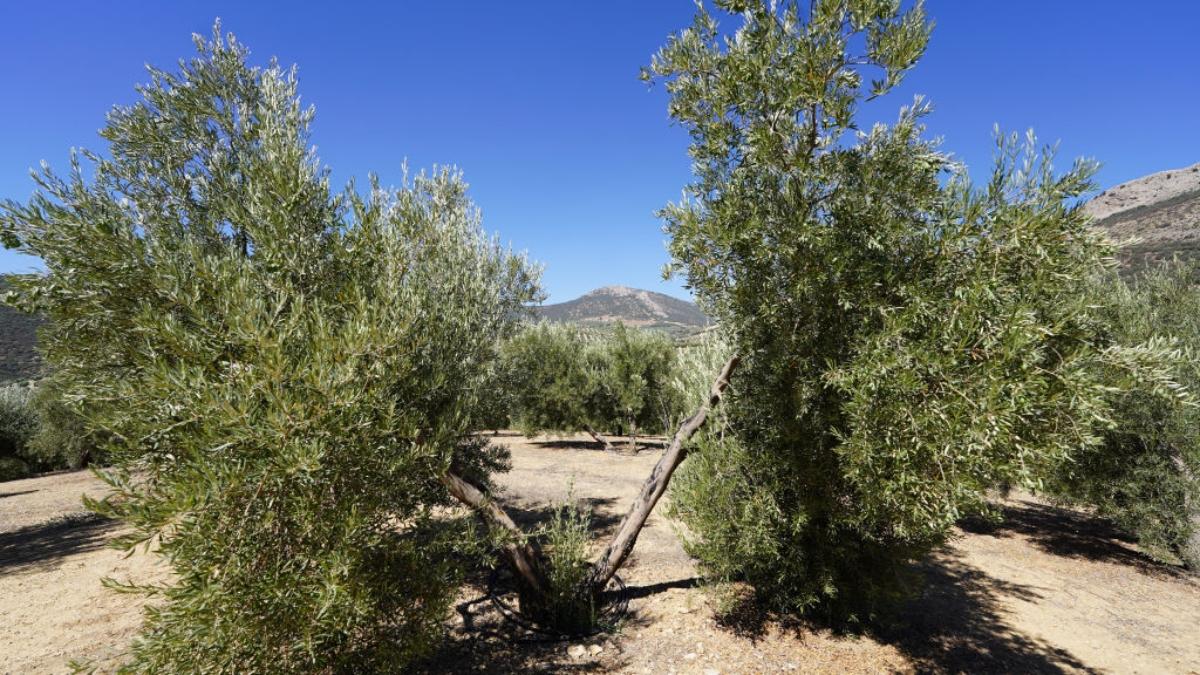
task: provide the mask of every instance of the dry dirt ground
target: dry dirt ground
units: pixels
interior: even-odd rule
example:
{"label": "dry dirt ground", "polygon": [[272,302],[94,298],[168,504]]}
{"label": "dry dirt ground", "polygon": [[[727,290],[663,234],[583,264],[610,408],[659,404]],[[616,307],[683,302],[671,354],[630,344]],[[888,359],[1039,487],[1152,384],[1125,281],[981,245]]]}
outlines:
{"label": "dry dirt ground", "polygon": [[[614,632],[587,640],[555,643],[513,643],[514,627],[496,612],[480,579],[467,587],[449,623],[450,639],[423,668],[426,672],[611,672],[644,673],[839,672],[1077,672],[1200,673],[1200,580],[1151,561],[1101,520],[1024,497],[1007,502],[1005,522],[997,527],[965,531],[923,568],[928,583],[923,593],[903,609],[896,624],[849,635],[752,616],[719,621],[669,521],[656,512],[624,571],[630,610]],[[83,515],[80,494],[100,494],[101,486],[84,471],[0,484],[0,673],[64,672],[71,657],[88,659],[105,671],[139,626],[140,608],[134,598],[102,589],[100,577],[153,581],[166,576],[150,555],[127,557],[102,545],[117,529],[110,523]],[[601,534],[613,528],[658,456],[652,448],[635,457],[599,452],[581,439],[553,440],[504,435],[497,439],[513,449],[514,470],[502,479],[507,505],[526,526],[546,517],[549,505],[564,499],[572,481],[575,497],[589,502],[595,511],[594,526]]]}

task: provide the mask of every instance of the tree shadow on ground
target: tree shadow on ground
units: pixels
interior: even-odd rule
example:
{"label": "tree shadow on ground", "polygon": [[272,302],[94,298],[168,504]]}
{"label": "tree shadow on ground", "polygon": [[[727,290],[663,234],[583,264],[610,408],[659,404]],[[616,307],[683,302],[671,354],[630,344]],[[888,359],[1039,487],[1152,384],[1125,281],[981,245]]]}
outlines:
{"label": "tree shadow on ground", "polygon": [[635,451],[629,450],[627,440],[619,438],[610,438],[614,451],[606,451],[602,444],[591,440],[557,439],[529,441],[530,445],[540,448],[554,450],[591,451],[619,455],[634,455],[652,451],[660,451],[665,447],[665,443],[651,439],[647,441],[639,440]]}
{"label": "tree shadow on ground", "polygon": [[[465,598],[455,606],[457,617],[440,649],[415,668],[415,672],[428,673],[606,673],[629,665],[609,639],[611,631],[603,631],[592,636],[569,639],[555,639],[533,632],[501,611],[494,601],[486,574],[472,580],[465,588]],[[571,655],[567,650],[574,645],[605,645],[599,654]],[[620,621],[623,627],[629,625],[629,621]]]}
{"label": "tree shadow on ground", "polygon": [[1136,540],[1116,527],[1111,521],[1095,515],[1027,500],[1016,500],[1001,506],[1002,520],[998,522],[980,518],[965,519],[959,523],[960,529],[973,534],[998,537],[1022,536],[1042,551],[1060,557],[1121,564],[1137,569],[1141,573],[1162,578],[1182,578],[1190,575],[1185,569],[1157,561],[1136,548]]}
{"label": "tree shadow on ground", "polygon": [[[451,628],[449,636],[437,652],[416,668],[417,673],[605,673],[631,665],[611,641],[615,632],[634,630],[649,625],[649,620],[631,611],[613,618],[613,625],[595,635],[564,640],[554,640],[530,631],[501,612],[495,604],[489,588],[493,567],[473,570],[464,588],[464,599],[455,606],[457,617]],[[611,589],[605,596],[614,603],[620,596],[626,602],[679,588],[694,588],[701,582],[697,577],[628,587],[619,596]],[[547,522],[555,512],[553,507],[524,508],[510,503],[504,506],[520,527],[531,532]],[[616,502],[613,498],[579,499],[594,511],[590,527],[593,535],[609,530],[619,522],[621,515],[597,515],[599,510]],[[573,657],[566,651],[573,645],[604,645],[600,654]]]}
{"label": "tree shadow on ground", "polygon": [[[577,498],[575,503],[586,510],[590,510],[589,532],[595,537],[606,533],[616,526],[624,514],[614,512],[609,508],[618,502],[617,498]],[[548,524],[556,512],[556,507],[552,505],[543,505],[532,508],[523,507],[510,500],[505,500],[503,507],[517,525],[525,532],[532,533]]]}
{"label": "tree shadow on ground", "polygon": [[[557,439],[550,439],[548,440],[533,440],[529,441],[530,445],[540,448],[552,450],[563,450],[584,451],[607,452],[602,444],[598,442],[589,440]],[[614,444],[619,452],[621,446]]]}
{"label": "tree shadow on ground", "polygon": [[64,557],[101,548],[107,543],[112,530],[118,525],[115,521],[93,514],[79,514],[75,516],[0,534],[0,572],[7,573],[57,565]]}
{"label": "tree shadow on ground", "polygon": [[627,598],[631,600],[649,597],[669,590],[678,589],[689,589],[698,588],[701,584],[701,579],[697,577],[686,578],[637,586],[628,586],[625,593]]}
{"label": "tree shadow on ground", "polygon": [[778,615],[762,608],[749,597],[718,619],[718,625],[748,639],[756,640],[766,634],[768,626],[772,625],[801,634],[824,631],[868,637],[880,643],[894,646],[906,657],[917,672],[942,673],[1058,673],[1090,670],[1084,663],[1067,651],[1021,632],[1007,622],[1000,604],[1004,597],[1036,602],[1041,596],[1034,587],[999,580],[966,563],[954,551],[944,550],[916,568],[924,583],[917,595],[897,608],[886,618],[865,624],[832,626],[819,620]]}
{"label": "tree shadow on ground", "polygon": [[920,567],[925,583],[920,595],[904,605],[895,618],[884,625],[870,627],[868,631],[875,639],[895,646],[911,659],[916,669],[923,672],[1024,673],[1055,673],[1071,671],[1091,671],[1086,665],[1069,652],[1033,636],[1026,635],[1007,623],[1002,613],[1001,600],[1006,597],[1034,602],[1042,597],[1034,587],[999,580],[966,563],[954,552],[942,551]]}
{"label": "tree shadow on ground", "polygon": [[0,492],[0,499],[11,497],[19,496],[39,492],[35,489],[33,490],[28,490],[9,492]]}
{"label": "tree shadow on ground", "polygon": [[[652,621],[632,611],[614,618],[615,624],[591,636],[558,640],[532,633],[510,619],[497,609],[490,594],[487,582],[476,580],[468,585],[465,599],[456,605],[457,618],[448,637],[439,650],[417,668],[416,673],[599,673],[610,672],[633,665],[613,641],[618,632],[628,633],[647,627]],[[699,585],[700,580],[694,577],[666,582],[628,587],[623,594],[626,600],[638,599],[679,588],[692,588]],[[574,658],[567,651],[573,644],[586,647],[603,646],[599,653]],[[617,599],[610,591],[609,600]]]}
{"label": "tree shadow on ground", "polygon": [[519,431],[502,429],[500,430],[490,430],[477,432],[477,436],[487,439],[514,438],[520,438],[524,436]]}

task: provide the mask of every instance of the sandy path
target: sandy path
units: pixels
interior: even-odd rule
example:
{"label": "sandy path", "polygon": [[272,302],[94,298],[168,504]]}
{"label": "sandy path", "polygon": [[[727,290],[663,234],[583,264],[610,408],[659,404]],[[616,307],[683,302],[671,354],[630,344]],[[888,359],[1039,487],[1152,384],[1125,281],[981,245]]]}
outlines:
{"label": "sandy path", "polygon": [[135,596],[114,593],[102,587],[99,580],[106,577],[152,581],[163,577],[150,558],[141,554],[127,558],[120,552],[103,546],[117,530],[112,523],[87,514],[81,504],[81,495],[102,496],[104,486],[87,471],[77,471],[0,484],[0,634],[0,673],[68,673],[71,659],[90,660],[102,669],[114,666],[114,657],[122,651],[139,628],[141,603]]}
{"label": "sandy path", "polygon": [[[623,574],[631,594],[629,617],[616,634],[580,643],[601,649],[580,659],[567,655],[568,644],[517,645],[464,628],[461,615],[450,618],[451,635],[443,650],[425,667],[431,672],[601,672],[657,673],[812,672],[1037,672],[1200,673],[1200,581],[1149,561],[1097,519],[1030,500],[1011,501],[1003,526],[965,533],[925,567],[929,586],[904,612],[899,626],[862,635],[840,636],[809,626],[750,620],[719,626],[669,522],[656,511]],[[79,471],[0,485],[0,673],[64,672],[70,657],[94,658],[104,670],[137,629],[141,611],[131,596],[110,593],[98,584],[101,576],[150,580],[163,574],[147,556],[125,557],[100,545],[115,531],[110,524],[80,516],[79,495],[101,489],[89,474]],[[500,437],[514,451],[514,470],[500,479],[506,502],[527,526],[545,516],[549,504],[564,499],[572,479],[575,497],[591,503],[600,534],[613,528],[658,456],[652,450],[635,457],[598,452],[579,440],[555,441]],[[476,627],[501,626],[478,600],[480,587],[465,588],[462,606]]]}

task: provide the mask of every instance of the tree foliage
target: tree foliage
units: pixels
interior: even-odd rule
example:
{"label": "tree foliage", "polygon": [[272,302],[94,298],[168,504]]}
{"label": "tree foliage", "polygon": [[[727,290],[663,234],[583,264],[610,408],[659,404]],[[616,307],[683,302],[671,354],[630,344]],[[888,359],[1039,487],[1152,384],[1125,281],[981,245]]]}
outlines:
{"label": "tree foliage", "polygon": [[675,369],[676,350],[668,337],[658,332],[628,328],[620,323],[610,329],[591,330],[569,324],[539,323],[528,327],[504,346],[504,359],[513,388],[513,416],[524,432],[531,435],[545,431],[570,432],[613,432],[617,431],[663,433],[678,415],[681,399],[672,385]]}
{"label": "tree foliage", "polygon": [[0,457],[4,458],[3,480],[25,477],[34,472],[79,468],[86,463],[103,461],[102,436],[87,429],[82,417],[63,402],[61,393],[49,382],[44,380],[40,382],[12,383],[0,387]]}
{"label": "tree foliage", "polygon": [[498,346],[536,292],[530,266],[485,235],[459,176],[447,169],[409,179],[402,188],[330,191],[328,173],[307,144],[313,111],[300,107],[293,71],[249,66],[245,48],[217,31],[175,73],[154,69],[138,103],[113,109],[102,132],[112,156],[80,152],[63,178],[46,169],[34,176],[40,189],[28,204],[5,203],[0,218],[7,242],[46,261],[46,276],[21,280],[9,299],[49,318],[42,345],[56,385],[72,405],[86,400],[88,425],[109,435],[113,468],[102,473],[113,492],[93,508],[121,518],[131,529],[119,544],[153,548],[172,567],[172,582],[143,590],[155,596],[127,667],[146,672],[296,672],[401,668],[436,639],[471,539],[466,524],[437,511],[449,498],[439,480],[451,467],[481,484],[504,457],[468,435]]}
{"label": "tree foliage", "polygon": [[[1090,307],[1084,281],[1100,271],[1110,250],[1074,203],[1091,185],[1092,163],[1078,162],[1064,174],[1053,171],[1050,153],[1000,135],[992,178],[978,188],[923,132],[929,105],[919,98],[891,124],[860,128],[855,117],[863,99],[883,96],[898,84],[923,53],[931,30],[921,7],[876,0],[819,0],[811,4],[717,1],[717,7],[741,13],[742,27],[726,38],[707,9],[658,53],[646,75],[666,83],[672,116],[689,130],[696,177],[684,201],[663,210],[673,261],[744,360],[735,380],[726,428],[707,433],[676,487],[674,508],[694,534],[688,546],[715,578],[748,580],[764,598],[787,610],[822,608],[837,617],[863,616],[905,587],[907,564],[941,542],[957,518],[986,509],[987,490],[1003,482],[1032,486],[1074,450],[1098,442],[1095,420],[1108,421],[1106,368],[1147,369],[1159,354],[1153,349],[1123,349],[1105,334]],[[1157,387],[1178,396],[1166,380]]]}
{"label": "tree foliage", "polygon": [[34,389],[31,403],[37,416],[37,428],[27,444],[27,453],[43,470],[76,469],[89,465],[107,465],[106,445],[109,440],[104,432],[90,427],[86,418],[86,402],[82,401],[72,404],[67,402],[55,379],[51,377],[41,380]]}
{"label": "tree foliage", "polygon": [[[1112,370],[1112,426],[1102,429],[1102,443],[1084,448],[1061,465],[1047,486],[1052,494],[1068,502],[1090,506],[1136,535],[1143,548],[1162,560],[1180,561],[1192,568],[1200,567],[1200,470],[1200,407],[1163,395],[1158,388],[1137,382],[1127,384],[1128,372]],[[1124,344],[1158,343],[1168,350],[1171,357],[1157,377],[1177,382],[1193,392],[1200,390],[1200,289],[1196,287],[1194,266],[1180,263],[1146,270],[1141,276],[1126,280],[1112,274],[1097,282],[1097,301],[1112,339]]]}
{"label": "tree foliage", "polygon": [[602,363],[600,384],[602,407],[609,420],[609,429],[616,423],[633,438],[640,431],[657,434],[667,431],[670,423],[679,416],[681,403],[671,386],[676,366],[676,350],[669,337],[659,332],[626,328],[624,324],[618,323],[609,337],[602,345],[601,359]]}
{"label": "tree foliage", "polygon": [[0,481],[19,479],[29,476],[33,468],[28,460],[28,450],[30,442],[37,433],[39,420],[32,402],[33,390],[25,384],[12,383],[0,386]]}
{"label": "tree foliage", "polygon": [[600,427],[600,419],[591,400],[598,374],[591,371],[589,362],[590,336],[573,324],[541,322],[527,326],[502,346],[505,369],[512,374],[512,418],[525,434],[532,436],[544,431],[579,431],[589,427]]}

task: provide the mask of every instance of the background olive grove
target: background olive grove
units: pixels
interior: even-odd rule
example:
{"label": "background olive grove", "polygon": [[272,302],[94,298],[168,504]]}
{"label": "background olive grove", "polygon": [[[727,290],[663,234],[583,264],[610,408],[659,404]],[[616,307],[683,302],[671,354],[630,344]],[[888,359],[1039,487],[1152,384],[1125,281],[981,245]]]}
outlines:
{"label": "background olive grove", "polygon": [[502,346],[503,367],[508,373],[510,412],[513,423],[529,436],[544,432],[586,432],[608,449],[613,449],[605,434],[629,435],[629,448],[635,448],[637,434],[663,434],[684,414],[682,393],[673,384],[677,369],[675,344],[663,333],[627,327],[619,323],[610,329],[591,330],[568,324],[532,324]]}

